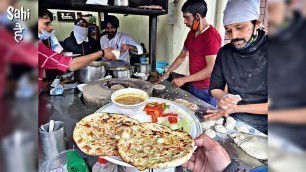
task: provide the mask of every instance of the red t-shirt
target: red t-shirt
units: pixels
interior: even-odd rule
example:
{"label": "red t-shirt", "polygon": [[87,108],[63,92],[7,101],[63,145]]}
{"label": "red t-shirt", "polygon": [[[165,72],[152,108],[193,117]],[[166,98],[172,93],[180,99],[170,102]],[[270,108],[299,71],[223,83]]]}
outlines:
{"label": "red t-shirt", "polygon": [[59,70],[65,73],[72,59],[72,57],[68,57],[58,53],[52,50],[46,46],[40,41],[38,43],[38,63],[39,67],[38,78],[39,91],[40,90],[42,82],[42,78],[44,69],[55,69]]}
{"label": "red t-shirt", "polygon": [[[206,60],[206,56],[211,55],[217,55],[218,52],[221,46],[221,39],[220,35],[216,29],[212,26],[209,27],[209,28],[200,34],[195,38],[195,31],[190,31],[188,34],[184,44],[184,48],[189,51],[189,65],[190,75],[192,75],[204,69],[207,65]],[[210,84],[210,77],[200,81],[192,82],[192,85],[198,88],[203,88],[208,89]]]}

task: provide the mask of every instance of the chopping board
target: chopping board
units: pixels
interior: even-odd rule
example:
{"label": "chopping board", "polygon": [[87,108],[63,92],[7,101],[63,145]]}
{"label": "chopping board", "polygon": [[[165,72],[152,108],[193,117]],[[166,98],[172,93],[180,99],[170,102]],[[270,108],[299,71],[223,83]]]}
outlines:
{"label": "chopping board", "polygon": [[148,93],[149,96],[152,96],[153,86],[150,82],[144,81],[139,79],[127,78],[113,78],[109,79],[106,79],[93,82],[86,85],[83,89],[83,100],[85,104],[91,107],[98,108],[99,108],[111,102],[111,94],[116,91],[118,90],[116,89],[112,89],[113,86],[118,85],[119,85],[125,88],[135,88],[140,89]]}

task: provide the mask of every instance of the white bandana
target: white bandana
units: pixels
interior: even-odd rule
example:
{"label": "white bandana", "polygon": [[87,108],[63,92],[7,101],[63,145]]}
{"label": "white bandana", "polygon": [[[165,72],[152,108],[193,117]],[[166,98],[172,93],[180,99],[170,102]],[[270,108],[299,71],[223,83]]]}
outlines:
{"label": "white bandana", "polygon": [[84,28],[79,26],[74,25],[74,37],[75,37],[78,44],[81,44],[83,41],[87,42],[89,41],[88,36],[88,28]]}

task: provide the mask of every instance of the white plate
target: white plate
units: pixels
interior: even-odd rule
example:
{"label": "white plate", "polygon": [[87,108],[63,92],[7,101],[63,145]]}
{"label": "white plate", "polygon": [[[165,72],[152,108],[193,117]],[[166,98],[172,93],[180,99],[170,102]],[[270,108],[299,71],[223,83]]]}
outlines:
{"label": "white plate", "polygon": [[[168,100],[159,98],[151,97],[148,99],[148,103],[153,102],[160,102],[158,103],[167,102],[165,103],[171,107],[168,109],[179,115],[180,120],[185,119],[185,121],[191,122],[190,123],[190,128],[188,132],[192,138],[195,138],[202,134],[202,129],[199,121],[195,115],[186,108],[180,105]],[[122,166],[133,167],[129,164],[124,162],[120,157],[116,156],[105,156],[107,157],[102,157],[106,159],[106,160]],[[119,113],[115,107],[114,103],[110,103],[106,105],[97,110],[95,113],[107,112],[108,113]],[[133,116],[129,116],[141,122],[151,122],[151,116],[147,115],[145,111]],[[160,118],[159,121],[160,123]]]}

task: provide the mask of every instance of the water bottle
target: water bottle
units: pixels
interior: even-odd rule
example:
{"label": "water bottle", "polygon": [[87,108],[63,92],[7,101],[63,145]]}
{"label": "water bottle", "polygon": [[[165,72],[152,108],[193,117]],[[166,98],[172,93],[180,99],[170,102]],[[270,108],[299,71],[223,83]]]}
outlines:
{"label": "water bottle", "polygon": [[94,165],[92,169],[92,172],[116,172],[118,171],[118,167],[117,165],[110,162],[108,162],[108,161],[101,157],[99,157],[97,162]]}

